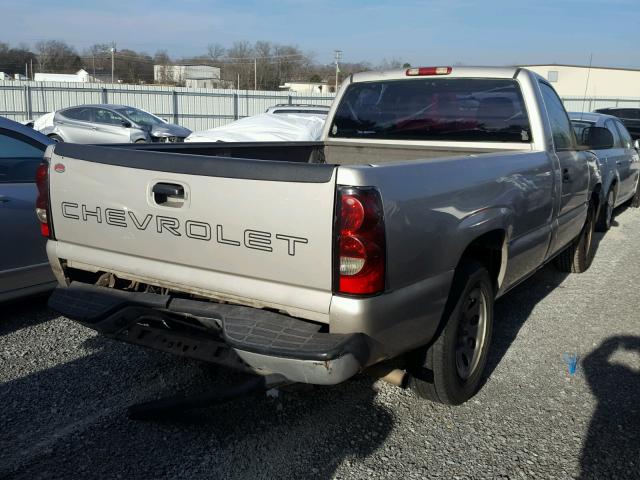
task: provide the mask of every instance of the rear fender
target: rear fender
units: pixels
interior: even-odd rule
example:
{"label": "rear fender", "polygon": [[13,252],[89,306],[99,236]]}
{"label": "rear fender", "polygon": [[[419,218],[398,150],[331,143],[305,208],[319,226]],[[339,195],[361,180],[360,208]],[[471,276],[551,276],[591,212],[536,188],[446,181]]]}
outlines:
{"label": "rear fender", "polygon": [[479,210],[464,218],[458,226],[458,235],[465,240],[460,246],[461,248],[456,257],[459,262],[466,249],[475,241],[484,235],[494,231],[501,230],[505,232],[504,239],[501,248],[501,263],[497,280],[497,286],[499,289],[503,282],[506,270],[508,258],[508,244],[513,232],[513,220],[514,214],[513,210],[507,207],[496,207]]}

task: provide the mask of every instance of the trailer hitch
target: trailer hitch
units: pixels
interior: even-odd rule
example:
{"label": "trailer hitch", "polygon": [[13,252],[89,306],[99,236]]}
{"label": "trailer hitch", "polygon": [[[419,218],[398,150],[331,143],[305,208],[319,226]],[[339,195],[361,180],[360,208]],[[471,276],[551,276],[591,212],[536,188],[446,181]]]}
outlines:
{"label": "trailer hitch", "polygon": [[191,409],[203,408],[222,404],[246,396],[263,392],[291,383],[281,375],[275,374],[252,377],[245,382],[223,390],[218,389],[194,395],[181,394],[161,399],[144,402],[132,405],[127,410],[128,419],[144,421],[158,419],[162,417],[169,417]]}

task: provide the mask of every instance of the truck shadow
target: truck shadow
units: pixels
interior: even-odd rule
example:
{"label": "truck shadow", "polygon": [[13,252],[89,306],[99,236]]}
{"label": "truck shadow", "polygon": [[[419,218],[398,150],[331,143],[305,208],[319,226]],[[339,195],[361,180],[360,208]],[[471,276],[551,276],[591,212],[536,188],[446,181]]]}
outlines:
{"label": "truck shadow", "polygon": [[59,315],[46,307],[49,294],[40,295],[4,303],[0,303],[0,336],[8,334],[26,327],[34,326],[53,319],[59,317]]}
{"label": "truck shadow", "polygon": [[[640,400],[640,336],[615,336],[607,339],[596,349],[584,358],[582,363],[586,379],[597,401],[596,410],[591,420],[581,458],[581,479],[626,478],[636,478],[640,469]],[[624,356],[630,357],[631,367],[628,360]],[[616,355],[621,355],[618,362]]]}
{"label": "truck shadow", "polygon": [[[485,380],[491,375],[517,337],[520,330],[537,304],[555,289],[559,287],[569,274],[557,270],[550,262],[524,282],[510,291],[497,301],[494,307],[494,325],[491,349],[489,355]],[[594,257],[596,256],[600,244],[606,234],[595,232],[593,238]]]}
{"label": "truck shadow", "polygon": [[555,289],[559,287],[564,280],[569,274],[560,272],[552,265],[546,265],[541,270],[521,284],[516,287],[495,303],[494,310],[494,323],[492,340],[485,378],[489,378],[517,337],[520,330],[533,311],[534,307]]}
{"label": "truck shadow", "polygon": [[131,404],[180,392],[200,392],[210,386],[233,384],[239,380],[239,375],[225,370],[95,337],[86,346],[87,356],[0,384],[0,468],[0,478],[22,479],[57,478],[332,478],[336,469],[343,461],[368,456],[377,449],[391,431],[394,423],[392,413],[377,403],[372,381],[363,377],[341,385],[298,392],[281,392],[278,398],[269,398],[265,395],[243,398],[228,404],[188,412],[172,418],[150,422],[136,422],[126,419],[126,408]]}

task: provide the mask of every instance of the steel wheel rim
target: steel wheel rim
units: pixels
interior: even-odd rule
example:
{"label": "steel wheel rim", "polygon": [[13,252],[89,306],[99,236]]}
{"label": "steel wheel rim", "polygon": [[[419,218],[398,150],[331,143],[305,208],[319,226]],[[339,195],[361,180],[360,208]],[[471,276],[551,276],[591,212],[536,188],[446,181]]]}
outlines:
{"label": "steel wheel rim", "polygon": [[455,354],[457,373],[462,380],[466,380],[470,377],[477,371],[484,348],[486,337],[488,309],[486,295],[479,286],[469,292],[462,307],[460,322],[458,327],[458,331]]}

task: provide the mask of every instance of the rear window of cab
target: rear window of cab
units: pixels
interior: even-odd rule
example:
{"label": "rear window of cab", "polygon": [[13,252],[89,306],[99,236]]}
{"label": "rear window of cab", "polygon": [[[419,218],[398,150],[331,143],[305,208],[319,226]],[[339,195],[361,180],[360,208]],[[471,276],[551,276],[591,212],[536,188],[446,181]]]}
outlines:
{"label": "rear window of cab", "polygon": [[511,79],[459,78],[420,78],[356,83],[349,86],[343,95],[329,131],[329,136],[336,138],[423,140],[528,143],[532,141],[531,129],[520,87],[517,81]]}

